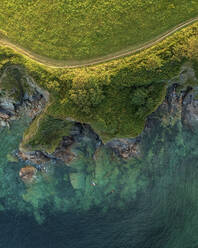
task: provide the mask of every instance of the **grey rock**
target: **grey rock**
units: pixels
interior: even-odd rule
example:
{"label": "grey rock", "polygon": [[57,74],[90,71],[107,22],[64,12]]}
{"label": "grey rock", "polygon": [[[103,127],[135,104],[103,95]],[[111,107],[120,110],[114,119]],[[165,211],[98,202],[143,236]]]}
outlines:
{"label": "grey rock", "polygon": [[183,101],[182,119],[183,123],[186,127],[189,127],[192,131],[197,132],[198,132],[198,100],[197,95],[198,97],[198,92],[197,88],[193,88],[188,94],[187,93]]}
{"label": "grey rock", "polygon": [[50,161],[50,158],[42,152],[41,151],[25,152],[19,151],[21,152],[17,152],[19,153],[17,154],[19,158],[25,161],[30,161],[34,164],[41,164],[46,163]]}
{"label": "grey rock", "polygon": [[120,157],[124,159],[128,159],[134,157],[138,158],[139,157],[141,153],[140,146],[140,137],[136,138],[127,138],[115,139],[105,144],[105,146],[109,147],[111,149]]}
{"label": "grey rock", "polygon": [[3,127],[7,127],[7,122],[6,122],[2,120],[0,122],[0,126]]}
{"label": "grey rock", "polygon": [[15,109],[14,105],[12,101],[9,101],[9,99],[8,99],[4,100],[4,101],[0,103],[0,107],[6,110],[11,112],[15,111]]}

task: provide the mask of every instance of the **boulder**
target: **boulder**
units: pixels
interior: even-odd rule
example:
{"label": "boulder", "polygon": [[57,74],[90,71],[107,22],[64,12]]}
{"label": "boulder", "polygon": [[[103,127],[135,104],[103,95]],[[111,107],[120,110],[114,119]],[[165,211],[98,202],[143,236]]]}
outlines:
{"label": "boulder", "polygon": [[20,172],[19,173],[20,178],[22,179],[24,183],[32,183],[35,177],[37,170],[35,167],[28,165],[28,166],[21,168]]}
{"label": "boulder", "polygon": [[11,112],[15,111],[15,108],[13,103],[11,103],[13,102],[8,100],[8,99],[6,100],[4,100],[4,101],[0,103],[0,107],[6,110],[6,111],[10,111]]}
{"label": "boulder", "polygon": [[113,150],[118,156],[124,159],[128,159],[132,157],[136,157],[136,158],[140,156],[140,138],[123,138],[119,139],[115,139],[109,142],[104,146],[106,146]]}
{"label": "boulder", "polygon": [[7,127],[8,125],[6,121],[0,120],[0,127]]}
{"label": "boulder", "polygon": [[64,162],[64,163],[68,163],[72,161],[75,157],[75,154],[71,152],[71,147],[74,142],[74,138],[71,136],[64,136],[60,144],[56,149],[54,153],[52,154],[55,158],[60,160]]}
{"label": "boulder", "polygon": [[30,161],[35,164],[42,164],[46,163],[50,161],[50,158],[42,152],[40,151],[28,152],[24,152],[20,151],[18,154],[19,157],[25,161]]}
{"label": "boulder", "polygon": [[8,114],[1,112],[0,113],[0,118],[4,120],[8,120],[10,117]]}

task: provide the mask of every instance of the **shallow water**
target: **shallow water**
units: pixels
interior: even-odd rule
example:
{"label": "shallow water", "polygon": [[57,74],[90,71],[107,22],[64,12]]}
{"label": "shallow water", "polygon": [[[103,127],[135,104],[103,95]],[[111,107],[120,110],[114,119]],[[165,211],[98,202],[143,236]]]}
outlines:
{"label": "shallow water", "polygon": [[9,155],[17,149],[25,129],[28,125],[28,121],[24,119],[13,123],[10,130],[6,129],[1,130],[0,139],[0,247],[5,248],[31,248],[35,247],[50,248],[60,247],[69,248],[125,248],[193,248],[198,246],[198,135],[184,129],[179,121],[172,127],[162,127],[159,122],[155,124],[155,128],[144,134],[142,146],[142,154],[140,159],[132,159],[127,162],[118,158],[105,148],[99,149],[96,160],[93,159],[94,145],[90,139],[85,139],[81,145],[75,148],[79,158],[68,167],[60,163],[50,163],[46,165],[46,173],[38,173],[36,180],[31,186],[26,186],[20,179],[18,175],[20,168],[24,166],[24,162],[8,162]]}

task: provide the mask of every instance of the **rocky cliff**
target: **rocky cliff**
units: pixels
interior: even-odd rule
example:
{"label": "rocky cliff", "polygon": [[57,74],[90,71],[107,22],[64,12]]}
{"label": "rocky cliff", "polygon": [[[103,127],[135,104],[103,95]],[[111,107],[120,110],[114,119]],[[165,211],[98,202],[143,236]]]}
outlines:
{"label": "rocky cliff", "polygon": [[92,143],[95,148],[95,152],[93,154],[93,158],[97,153],[98,149],[104,147],[112,151],[117,156],[123,159],[128,159],[133,157],[137,158],[141,156],[141,143],[142,135],[149,131],[150,128],[155,128],[156,121],[160,122],[165,126],[173,126],[176,121],[180,120],[184,127],[189,128],[193,131],[196,131],[196,127],[198,120],[198,88],[196,85],[197,81],[194,70],[187,64],[182,67],[179,75],[167,83],[167,94],[165,100],[157,110],[148,117],[143,133],[139,136],[135,138],[121,138],[112,140],[104,145],[99,137],[92,129],[89,125],[75,122],[72,122],[72,127],[68,136],[63,136],[62,139],[54,151],[50,153],[43,151],[19,152],[20,157],[35,164],[39,164],[40,165],[51,160],[60,160],[68,165],[72,160],[77,159],[77,155],[75,154],[75,150],[84,150],[86,153],[86,143]]}

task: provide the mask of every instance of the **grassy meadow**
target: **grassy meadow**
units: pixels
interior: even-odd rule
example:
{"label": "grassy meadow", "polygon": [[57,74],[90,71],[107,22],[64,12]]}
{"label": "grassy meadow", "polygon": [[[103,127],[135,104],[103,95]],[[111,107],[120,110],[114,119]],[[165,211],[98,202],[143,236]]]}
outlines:
{"label": "grassy meadow", "polygon": [[32,1],[26,0],[0,0],[0,34],[17,44],[38,54],[55,59],[72,61],[73,60],[84,60],[103,56],[120,51],[129,47],[135,47],[152,39],[180,23],[198,15],[198,5],[196,0],[132,0],[121,1],[119,0],[85,0],[81,1],[75,0],[58,0],[54,1],[50,0],[36,0]]}

